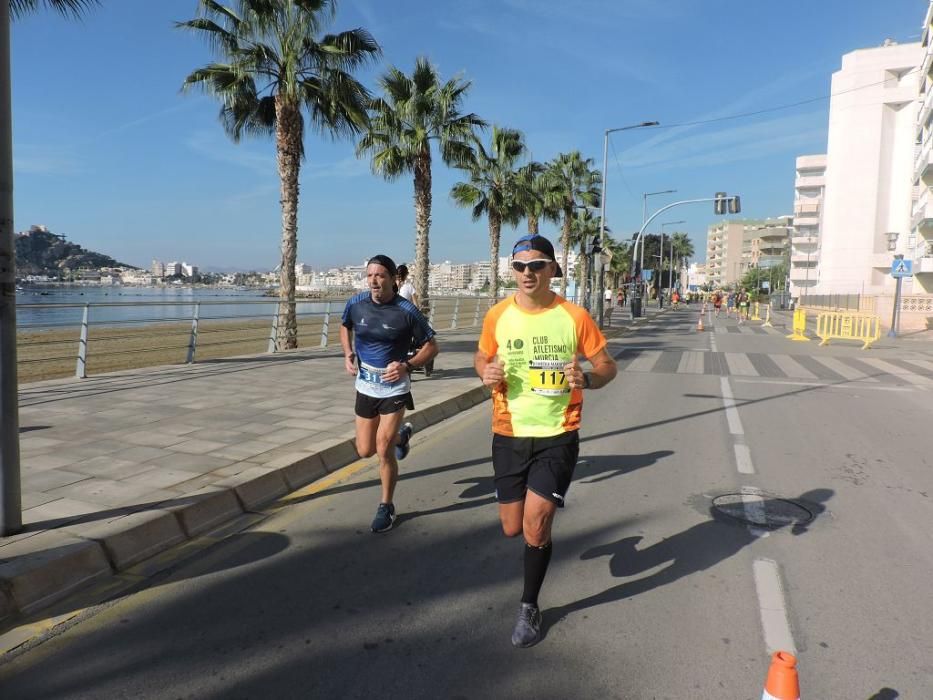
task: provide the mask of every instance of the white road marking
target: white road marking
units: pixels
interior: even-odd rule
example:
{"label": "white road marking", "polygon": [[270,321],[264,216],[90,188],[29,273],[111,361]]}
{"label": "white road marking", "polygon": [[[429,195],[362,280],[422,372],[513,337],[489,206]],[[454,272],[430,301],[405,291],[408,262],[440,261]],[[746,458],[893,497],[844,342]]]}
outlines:
{"label": "white road marking", "polygon": [[752,364],[748,356],[743,353],[734,353],[726,352],[724,354],[727,365],[728,365],[730,374],[734,376],[759,376],[759,374]]}
{"label": "white road marking", "polygon": [[833,357],[821,357],[813,356],[812,359],[822,364],[831,370],[849,380],[857,380],[878,383],[878,379],[867,375]]}
{"label": "white road marking", "polygon": [[677,369],[677,373],[704,374],[704,356],[702,352],[694,351],[687,351],[683,353]]}
{"label": "white road marking", "polygon": [[914,373],[908,370],[887,362],[883,360],[871,358],[864,358],[863,361],[885,372],[896,376],[901,379],[917,386],[928,388],[933,387],[933,380],[923,376]]}
{"label": "white road marking", "polygon": [[766,648],[769,654],[779,651],[784,651],[797,655],[796,646],[790,629],[778,564],[773,560],[761,558],[755,560],[753,564],[754,576],[759,605]]}
{"label": "white road marking", "polygon": [[747,445],[741,444],[735,444],[734,447],[736,461],[736,465],[739,472],[743,474],[755,474],[755,470],[752,461],[749,448]]}
{"label": "white road marking", "polygon": [[744,433],[731,389],[728,378],[726,377],[721,377],[721,385],[723,398],[729,430],[732,435],[743,435]]}
{"label": "white road marking", "polygon": [[792,378],[805,379],[817,379],[816,375],[805,368],[794,360],[791,356],[784,354],[769,354],[770,359],[776,364],[783,373]]}
{"label": "white road marking", "polygon": [[626,371],[645,372],[650,372],[662,354],[661,351],[644,351],[632,362],[626,367]]}
{"label": "white road marking", "polygon": [[826,381],[806,381],[782,379],[746,378],[738,377],[733,381],[745,383],[770,384],[793,386],[807,386],[824,387],[831,390],[843,389],[844,390],[873,390],[903,392],[912,392],[916,390],[913,387],[885,386],[863,383],[854,383],[836,384]]}

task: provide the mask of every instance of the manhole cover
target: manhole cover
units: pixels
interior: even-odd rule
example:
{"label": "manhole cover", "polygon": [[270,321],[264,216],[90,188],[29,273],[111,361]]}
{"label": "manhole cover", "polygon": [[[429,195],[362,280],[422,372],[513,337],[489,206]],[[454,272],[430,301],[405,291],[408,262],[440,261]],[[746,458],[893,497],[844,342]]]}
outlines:
{"label": "manhole cover", "polygon": [[814,517],[812,512],[798,503],[782,498],[756,493],[730,493],[713,498],[713,507],[721,513],[729,517],[758,527],[777,528],[789,525],[801,525],[810,522]]}

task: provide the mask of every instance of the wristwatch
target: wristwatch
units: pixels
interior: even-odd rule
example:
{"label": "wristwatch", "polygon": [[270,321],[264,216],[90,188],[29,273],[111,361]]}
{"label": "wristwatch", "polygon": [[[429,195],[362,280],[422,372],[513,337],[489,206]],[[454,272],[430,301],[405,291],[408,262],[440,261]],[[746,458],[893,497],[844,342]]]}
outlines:
{"label": "wristwatch", "polygon": [[584,371],[583,376],[584,389],[591,389],[591,380],[590,373]]}
{"label": "wristwatch", "polygon": [[415,367],[407,360],[406,359],[403,363],[406,367],[409,375],[413,373],[415,369]]}

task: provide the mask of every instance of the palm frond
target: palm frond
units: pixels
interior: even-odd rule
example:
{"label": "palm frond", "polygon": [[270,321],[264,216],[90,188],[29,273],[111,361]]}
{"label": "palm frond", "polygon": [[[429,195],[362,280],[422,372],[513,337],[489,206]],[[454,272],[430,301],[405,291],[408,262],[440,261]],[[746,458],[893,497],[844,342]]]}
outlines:
{"label": "palm frond", "polygon": [[64,15],[69,15],[75,18],[81,17],[83,13],[92,7],[100,4],[100,0],[9,0],[12,19],[19,19],[38,10],[43,7],[56,11]]}

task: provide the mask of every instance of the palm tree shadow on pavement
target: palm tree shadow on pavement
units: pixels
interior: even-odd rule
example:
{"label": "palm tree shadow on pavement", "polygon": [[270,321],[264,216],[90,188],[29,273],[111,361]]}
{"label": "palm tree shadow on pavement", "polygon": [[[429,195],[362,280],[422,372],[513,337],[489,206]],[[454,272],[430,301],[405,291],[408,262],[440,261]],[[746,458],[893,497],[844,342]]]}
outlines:
{"label": "palm tree shadow on pavement", "polygon": [[[633,577],[665,564],[664,568],[645,577],[626,581],[601,592],[564,605],[543,611],[545,635],[547,629],[570,614],[600,605],[620,601],[674,582],[692,574],[712,568],[720,562],[734,555],[758,538],[747,526],[734,527],[739,522],[709,507],[712,518],[643,549],[637,549],[641,536],[626,537],[611,543],[594,547],[584,552],[580,558],[586,560],[609,555],[609,571],[614,578]],[[834,490],[820,488],[806,492],[793,500],[808,509],[813,516],[805,522],[795,522],[791,528],[792,535],[804,534],[810,525],[825,509],[824,503],[834,495]],[[765,499],[761,504],[768,513],[769,500]],[[781,525],[769,529],[780,530]]]}

